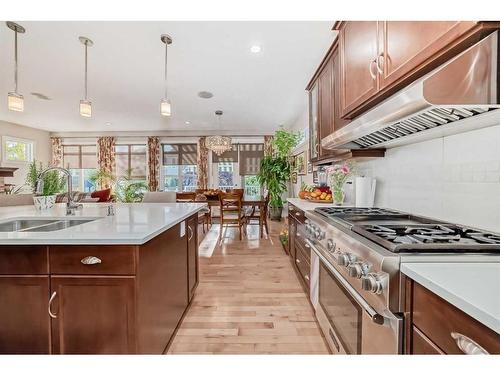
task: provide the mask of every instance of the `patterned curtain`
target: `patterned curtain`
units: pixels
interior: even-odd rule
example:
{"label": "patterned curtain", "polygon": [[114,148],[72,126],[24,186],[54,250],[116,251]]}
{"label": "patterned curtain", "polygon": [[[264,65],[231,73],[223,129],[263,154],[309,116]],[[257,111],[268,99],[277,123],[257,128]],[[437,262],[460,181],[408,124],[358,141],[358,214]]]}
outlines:
{"label": "patterned curtain", "polygon": [[53,137],[51,138],[52,146],[52,159],[51,164],[52,166],[61,167],[63,166],[63,150],[62,139],[59,137]]}
{"label": "patterned curtain", "polygon": [[159,137],[148,137],[148,155],[148,185],[150,191],[157,191],[159,187],[160,163],[160,141]]}
{"label": "patterned curtain", "polygon": [[264,136],[264,157],[271,156],[273,155],[272,140],[273,142],[274,136],[270,135],[266,136]]}
{"label": "patterned curtain", "polygon": [[[97,147],[98,167],[101,171],[106,172],[112,174],[115,168],[115,147],[116,139],[113,137],[100,137],[97,141]],[[106,189],[111,187],[111,183],[109,181],[104,183],[104,185],[102,188]]]}
{"label": "patterned curtain", "polygon": [[206,137],[200,137],[198,141],[198,146],[197,169],[198,180],[197,184],[199,189],[208,189],[208,155],[209,151],[206,145]]}

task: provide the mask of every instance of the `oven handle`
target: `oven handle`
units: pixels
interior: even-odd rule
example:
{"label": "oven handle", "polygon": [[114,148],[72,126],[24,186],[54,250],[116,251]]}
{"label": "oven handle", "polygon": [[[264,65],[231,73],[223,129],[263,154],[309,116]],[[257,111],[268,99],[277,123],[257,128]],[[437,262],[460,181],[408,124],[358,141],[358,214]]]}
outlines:
{"label": "oven handle", "polygon": [[332,272],[337,279],[342,285],[350,294],[355,301],[363,308],[373,322],[379,325],[383,325],[385,321],[384,316],[380,314],[369,305],[363,298],[344,278],[329,262],[314,245],[311,241],[307,240],[305,241],[318,256],[331,273]]}

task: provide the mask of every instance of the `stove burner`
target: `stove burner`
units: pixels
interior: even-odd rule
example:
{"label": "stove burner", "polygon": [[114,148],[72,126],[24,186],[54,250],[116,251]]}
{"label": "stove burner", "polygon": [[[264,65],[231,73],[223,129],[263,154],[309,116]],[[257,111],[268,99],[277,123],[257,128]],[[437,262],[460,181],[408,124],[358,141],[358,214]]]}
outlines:
{"label": "stove burner", "polygon": [[390,250],[395,252],[402,251],[415,251],[422,252],[436,250],[457,251],[477,251],[489,249],[500,250],[500,235],[480,231],[451,224],[404,225],[390,224],[385,225],[365,225],[355,226],[353,230],[378,243]]}
{"label": "stove burner", "polygon": [[379,215],[401,215],[401,213],[396,211],[382,208],[378,208],[374,207],[373,208],[361,207],[319,207],[314,210],[325,216],[333,216],[356,215],[368,215],[372,216]]}

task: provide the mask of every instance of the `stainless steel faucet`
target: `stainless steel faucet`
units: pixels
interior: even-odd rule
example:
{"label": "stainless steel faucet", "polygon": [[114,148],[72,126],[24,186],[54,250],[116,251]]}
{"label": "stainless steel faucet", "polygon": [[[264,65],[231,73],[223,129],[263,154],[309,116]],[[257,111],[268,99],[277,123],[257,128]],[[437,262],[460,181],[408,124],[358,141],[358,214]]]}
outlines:
{"label": "stainless steel faucet", "polygon": [[37,178],[35,189],[35,194],[42,194],[44,186],[43,176],[48,172],[52,170],[56,170],[61,172],[65,174],[67,178],[67,191],[68,199],[66,205],[66,215],[74,215],[77,209],[84,206],[73,201],[72,187],[72,183],[71,174],[69,170],[64,168],[58,167],[48,167],[39,174]]}

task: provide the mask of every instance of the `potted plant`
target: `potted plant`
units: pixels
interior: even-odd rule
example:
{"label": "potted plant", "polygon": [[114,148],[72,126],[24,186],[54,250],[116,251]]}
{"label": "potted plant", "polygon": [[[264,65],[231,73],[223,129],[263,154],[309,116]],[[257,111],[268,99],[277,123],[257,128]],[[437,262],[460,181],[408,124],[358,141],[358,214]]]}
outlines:
{"label": "potted plant", "polygon": [[29,166],[26,180],[26,184],[30,187],[34,195],[33,199],[35,207],[40,210],[43,209],[48,209],[54,206],[57,194],[64,190],[66,183],[64,176],[60,176],[58,171],[55,170],[45,173],[43,177],[43,190],[41,194],[37,195],[35,194],[37,180],[41,172],[45,169],[41,162],[32,161]]}
{"label": "potted plant", "polygon": [[88,180],[93,184],[95,189],[99,189],[101,190],[113,185],[116,181],[116,177],[111,173],[100,169],[95,171],[90,174]]}
{"label": "potted plant", "polygon": [[259,183],[267,189],[270,196],[269,203],[270,220],[281,220],[283,205],[282,195],[287,189],[287,182],[291,179],[292,167],[290,152],[297,144],[300,136],[298,133],[288,132],[282,128],[276,131],[272,144],[273,155],[267,156],[262,160],[258,177]]}
{"label": "potted plant", "polygon": [[132,203],[141,202],[144,195],[148,190],[147,182],[141,181],[134,181],[131,176],[131,170],[127,170],[127,175],[119,177],[116,181],[115,188],[115,197],[118,202],[127,203]]}

